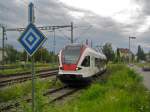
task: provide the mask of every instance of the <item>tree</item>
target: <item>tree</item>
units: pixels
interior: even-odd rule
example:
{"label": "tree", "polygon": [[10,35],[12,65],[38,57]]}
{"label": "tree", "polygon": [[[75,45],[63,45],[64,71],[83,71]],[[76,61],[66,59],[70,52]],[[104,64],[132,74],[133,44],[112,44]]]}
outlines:
{"label": "tree", "polygon": [[103,52],[106,56],[108,61],[114,61],[115,56],[111,43],[107,43],[103,46],[102,50]]}
{"label": "tree", "polygon": [[17,61],[18,60],[20,60],[21,53],[15,49],[12,45],[8,45],[8,43],[5,48],[7,56],[5,60],[7,63],[13,63]]}
{"label": "tree", "polygon": [[[17,61],[26,61],[27,59],[27,55],[26,51],[21,52],[16,50],[12,45],[6,45],[5,49],[6,51],[7,57],[5,57],[5,62],[10,63],[15,63]],[[46,48],[41,47],[34,55],[34,58],[35,62],[48,63],[50,62],[55,63],[57,62],[57,54],[56,56],[53,52],[49,52]],[[28,60],[31,61],[31,57],[29,55]]]}
{"label": "tree", "polygon": [[138,62],[140,60],[145,60],[146,57],[144,51],[141,47],[139,44],[137,54],[137,58]]}
{"label": "tree", "polygon": [[117,60],[116,58],[117,62],[120,62],[120,57],[121,59],[120,54],[119,48],[117,48],[117,58],[116,56]]}
{"label": "tree", "polygon": [[47,62],[45,63],[50,62],[56,62],[57,61],[57,57],[53,52],[49,52],[46,48],[41,47],[35,54],[34,57],[35,57],[35,61],[38,62]]}
{"label": "tree", "polygon": [[25,50],[22,52],[21,53],[20,60],[22,61],[26,61],[27,59],[27,54]]}

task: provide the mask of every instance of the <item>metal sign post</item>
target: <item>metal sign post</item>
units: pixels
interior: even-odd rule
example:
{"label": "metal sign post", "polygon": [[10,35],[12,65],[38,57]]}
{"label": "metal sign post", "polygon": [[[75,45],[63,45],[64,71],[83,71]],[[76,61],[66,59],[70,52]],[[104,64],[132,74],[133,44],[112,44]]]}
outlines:
{"label": "metal sign post", "polygon": [[[35,93],[34,95],[35,91],[35,81],[34,83],[35,76],[34,63],[34,56],[30,57],[32,58],[31,62],[32,60],[32,67],[31,65],[32,69],[32,112],[35,112]],[[32,3],[30,3],[29,6],[29,23],[34,23],[34,7]]]}
{"label": "metal sign post", "polygon": [[24,48],[25,50],[32,59],[32,67],[31,65],[32,69],[32,112],[35,112],[35,83],[34,81],[35,77],[34,62],[34,54],[42,45],[46,40],[46,38],[42,32],[34,25],[34,18],[35,20],[34,13],[34,7],[33,3],[30,3],[29,6],[29,24],[22,34],[21,35],[19,39],[19,41]]}
{"label": "metal sign post", "polygon": [[34,95],[35,91],[35,84],[34,86],[35,82],[34,83],[35,76],[34,63],[34,56],[32,56],[32,112],[35,112],[35,93]]}

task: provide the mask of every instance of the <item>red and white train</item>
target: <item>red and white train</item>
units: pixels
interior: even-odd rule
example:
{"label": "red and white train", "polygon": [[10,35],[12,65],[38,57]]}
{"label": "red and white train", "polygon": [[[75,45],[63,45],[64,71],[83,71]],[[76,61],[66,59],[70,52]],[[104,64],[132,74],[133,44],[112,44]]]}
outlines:
{"label": "red and white train", "polygon": [[102,53],[98,52],[95,50],[91,48],[86,45],[80,44],[71,44],[66,46],[60,51],[58,57],[59,55],[59,69],[58,78],[63,82],[69,85],[76,85],[85,84],[91,82],[91,78],[97,74],[99,74],[106,70],[106,56]]}

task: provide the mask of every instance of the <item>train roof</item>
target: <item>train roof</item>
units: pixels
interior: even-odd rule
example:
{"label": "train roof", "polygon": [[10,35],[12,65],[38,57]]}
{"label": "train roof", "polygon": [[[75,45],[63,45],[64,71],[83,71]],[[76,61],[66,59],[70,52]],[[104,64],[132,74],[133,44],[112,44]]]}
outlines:
{"label": "train roof", "polygon": [[72,43],[74,44],[69,44],[64,47],[64,49],[70,46],[70,47],[73,46],[71,47],[75,46],[73,47],[79,47],[83,48],[84,46],[85,49],[89,49],[89,52],[91,52],[95,54],[100,56],[101,58],[106,59],[106,56],[101,52],[99,52],[92,48],[87,45],[78,43]]}

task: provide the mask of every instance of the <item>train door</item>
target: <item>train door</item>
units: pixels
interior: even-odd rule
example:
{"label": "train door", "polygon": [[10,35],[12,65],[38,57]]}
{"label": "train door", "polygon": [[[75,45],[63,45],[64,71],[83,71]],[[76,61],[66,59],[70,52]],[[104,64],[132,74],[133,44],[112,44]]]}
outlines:
{"label": "train door", "polygon": [[92,55],[90,59],[91,60],[90,63],[90,68],[93,68],[95,63],[94,62],[94,57]]}
{"label": "train door", "polygon": [[95,74],[95,57],[93,56],[91,56],[91,63],[90,70],[92,73],[90,74]]}
{"label": "train door", "polygon": [[86,56],[83,61],[82,60],[81,66],[85,68],[83,70],[85,77],[89,76],[90,72],[89,74],[90,69],[89,71],[90,67],[90,63],[91,65],[90,61],[91,63],[90,56]]}

